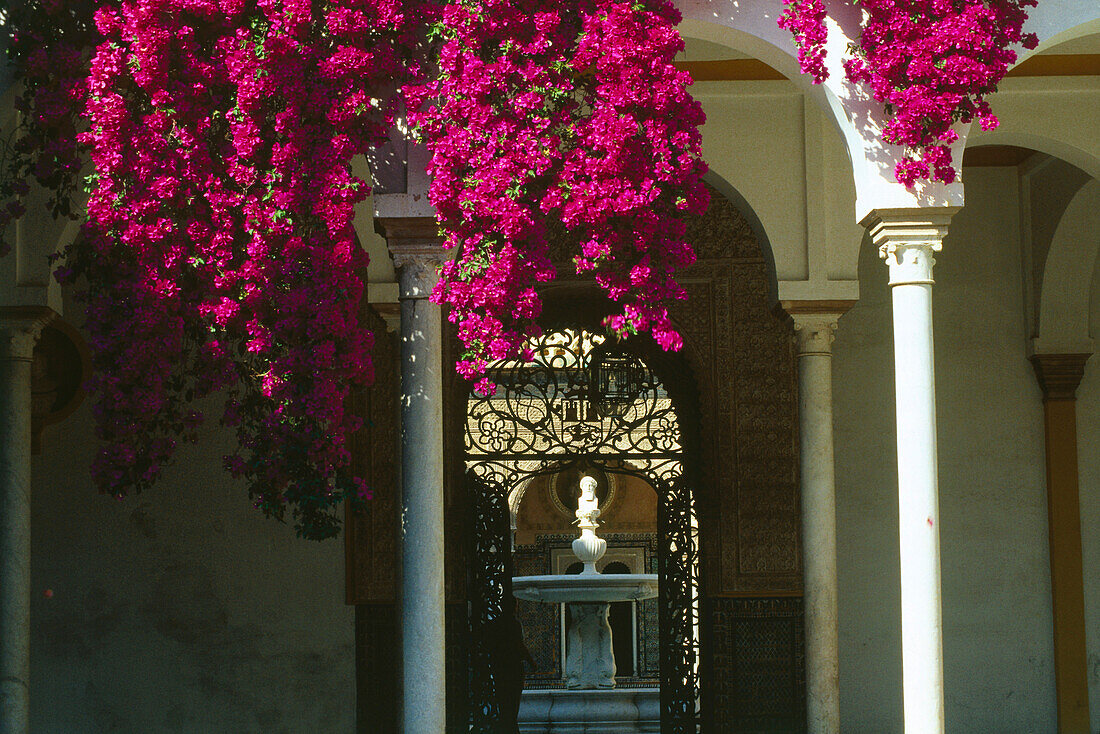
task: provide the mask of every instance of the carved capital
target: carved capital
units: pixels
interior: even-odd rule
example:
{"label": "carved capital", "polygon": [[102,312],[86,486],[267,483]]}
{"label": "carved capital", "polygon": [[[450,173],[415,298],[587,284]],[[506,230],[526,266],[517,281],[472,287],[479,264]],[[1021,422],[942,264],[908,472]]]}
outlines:
{"label": "carved capital", "polygon": [[1086,364],[1091,354],[1036,354],[1030,357],[1045,400],[1074,400],[1077,388],[1081,382]]}
{"label": "carved capital", "polygon": [[892,243],[879,247],[880,258],[886,262],[889,268],[889,286],[923,284],[934,285],[933,270],[936,261],[933,253],[940,251],[943,245],[931,243],[908,244]]}
{"label": "carved capital", "polygon": [[789,300],[780,302],[783,311],[790,316],[793,322],[797,346],[797,353],[799,357],[811,355],[831,355],[831,348],[838,320],[854,305],[855,301],[847,300],[814,300],[798,301]]}
{"label": "carved capital", "polygon": [[452,256],[442,248],[442,242],[435,219],[423,217],[419,218],[388,218],[376,220],[376,229],[384,236],[395,267],[399,272],[400,300],[428,298],[438,279],[438,268]]}
{"label": "carved capital", "polygon": [[51,308],[35,306],[0,308],[0,359],[7,360],[32,361],[35,344],[41,334],[43,328],[58,316]]}
{"label": "carved capital", "polygon": [[942,242],[947,233],[950,220],[959,209],[958,207],[930,207],[926,208],[875,209],[860,223],[866,227],[874,245],[879,249],[880,257],[890,266],[890,286],[912,284],[930,284],[934,282],[932,272],[935,261],[933,253],[942,250]]}
{"label": "carved capital", "polygon": [[436,245],[398,246],[390,245],[390,250],[395,266],[399,273],[399,300],[428,299],[439,277],[439,268],[448,259],[446,253]]}
{"label": "carved capital", "polygon": [[831,355],[839,314],[792,314],[797,347],[797,353],[799,357],[814,355]]}

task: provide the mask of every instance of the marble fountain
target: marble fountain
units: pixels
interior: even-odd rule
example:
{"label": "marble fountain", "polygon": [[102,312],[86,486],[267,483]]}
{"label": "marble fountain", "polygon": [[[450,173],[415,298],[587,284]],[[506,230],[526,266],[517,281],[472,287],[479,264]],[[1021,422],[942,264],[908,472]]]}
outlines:
{"label": "marble fountain", "polygon": [[597,483],[593,477],[583,477],[580,482],[581,494],[576,512],[580,535],[572,544],[572,550],[584,566],[580,574],[523,576],[513,578],[513,593],[518,599],[553,604],[568,603],[569,624],[564,665],[565,689],[524,690],[519,716],[520,732],[527,734],[555,734],[569,732],[596,732],[612,734],[660,731],[659,688],[616,688],[612,633],[608,617],[611,602],[648,599],[659,595],[657,574],[601,574],[595,564],[606,554],[607,542],[595,534],[600,512],[595,494]]}

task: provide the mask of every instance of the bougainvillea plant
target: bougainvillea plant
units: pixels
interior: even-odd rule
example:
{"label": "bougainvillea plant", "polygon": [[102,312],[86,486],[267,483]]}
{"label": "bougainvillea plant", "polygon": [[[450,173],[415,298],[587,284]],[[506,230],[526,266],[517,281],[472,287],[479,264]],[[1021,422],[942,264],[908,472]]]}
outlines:
{"label": "bougainvillea plant", "polygon": [[[987,101],[1016,59],[1015,44],[1031,49],[1038,45],[1035,34],[1023,33],[1022,26],[1027,17],[1024,8],[1036,5],[1036,0],[856,0],[864,12],[862,30],[854,57],[843,62],[848,80],[869,85],[875,100],[884,104],[888,120],[881,133],[884,141],[907,149],[895,168],[896,181],[910,187],[923,178],[951,184],[958,176],[948,147],[959,138],[952,126],[977,120],[984,131],[999,125]],[[802,70],[820,83],[828,77],[824,65],[826,33],[823,0],[785,0],[786,10],[778,23],[793,33]]]}
{"label": "bougainvillea plant", "polygon": [[[368,195],[368,185],[351,174],[350,160],[383,142],[401,103],[432,152],[430,193],[446,242],[459,256],[444,268],[433,299],[446,305],[468,350],[457,366],[465,377],[479,379],[488,363],[520,352],[541,309],[536,285],[554,277],[547,244],[547,221],[561,222],[577,244],[574,267],[593,276],[620,309],[606,324],[616,334],[648,332],[667,350],[682,343],[668,318],[668,305],[685,296],[673,274],[695,258],[684,237],[685,217],[706,209],[700,142],[701,108],[686,92],[691,79],[671,63],[683,46],[670,0],[575,0],[556,5],[527,0],[30,0],[0,9],[13,33],[8,55],[22,91],[16,105],[23,115],[6,149],[0,189],[0,228],[19,216],[31,180],[51,191],[53,213],[70,216],[81,166],[90,158],[86,226],[56,272],[83,294],[94,361],[97,431],[104,444],[92,472],[101,491],[120,496],[149,487],[182,440],[195,440],[202,418],[194,402],[220,392],[226,404],[221,421],[237,429],[238,450],[225,460],[229,471],[246,479],[256,506],[278,519],[293,514],[300,535],[322,539],[338,531],[337,504],[370,496],[351,471],[347,440],[359,421],[343,409],[349,392],[371,381],[370,336],[358,321],[366,259],[352,229],[353,208]],[[845,65],[851,79],[868,84],[892,116],[883,137],[910,150],[896,174],[903,183],[955,175],[947,152],[957,120],[996,124],[984,99],[1015,57],[1011,44],[1035,42],[1020,31],[1029,0],[861,0],[867,14],[857,56]],[[795,34],[803,69],[824,80],[824,0],[790,0],[781,23]]]}
{"label": "bougainvillea plant", "polygon": [[[82,135],[66,140],[69,159],[40,145],[20,147],[23,157],[68,164],[84,146],[95,168],[88,181],[87,225],[57,271],[60,280],[81,284],[95,369],[92,381],[98,435],[105,443],[91,471],[101,490],[120,496],[154,483],[180,439],[193,440],[202,417],[192,403],[220,389],[226,401],[222,422],[237,427],[238,451],[225,459],[230,472],[245,477],[257,508],[282,519],[289,509],[302,536],[330,537],[340,525],[335,510],[340,501],[370,496],[362,481],[350,475],[347,438],[359,421],[343,411],[348,391],[369,383],[371,335],[357,322],[366,258],[352,230],[353,207],[368,194],[366,183],[350,175],[350,160],[387,139],[397,82],[422,62],[421,20],[406,22],[402,3],[345,1],[137,0],[80,7],[94,14],[96,44],[89,69],[72,89],[26,54],[16,58],[32,102],[29,129],[50,131],[55,122],[46,104],[63,90],[74,103],[87,96]],[[48,4],[26,10],[27,38],[42,38],[57,14],[72,21],[78,8]],[[72,130],[72,104],[63,104]]]}
{"label": "bougainvillea plant", "polygon": [[[618,334],[648,332],[666,349],[678,349],[682,342],[669,321],[668,303],[685,297],[672,273],[695,260],[685,236],[685,215],[704,212],[708,199],[700,177],[706,169],[700,158],[702,109],[687,93],[690,77],[671,63],[684,45],[674,27],[681,17],[668,0],[578,0],[568,10],[547,8],[538,0],[469,0],[447,7],[436,29],[443,37],[437,78],[410,91],[411,121],[419,127],[432,151],[430,195],[449,245],[458,248],[458,258],[444,266],[434,300],[451,305],[449,313],[467,349],[457,368],[467,379],[481,376],[489,362],[517,353],[533,333],[541,305],[534,284],[554,278],[547,240],[547,221],[561,221],[581,244],[574,260],[578,272],[590,272],[622,310],[608,319],[607,326]],[[477,389],[490,393],[494,387],[482,379]]]}
{"label": "bougainvillea plant", "polygon": [[[346,439],[358,422],[342,409],[349,390],[370,380],[370,337],[357,321],[366,258],[351,230],[353,208],[369,190],[350,174],[350,159],[385,140],[398,83],[406,79],[419,121],[446,133],[445,106],[427,98],[454,77],[425,75],[431,31],[445,31],[431,5],[418,4],[413,13],[390,0],[125,0],[82,5],[80,27],[94,40],[90,64],[86,77],[61,78],[31,63],[18,67],[33,103],[42,107],[61,89],[70,110],[86,99],[84,111],[61,144],[69,159],[47,149],[48,133],[23,150],[23,157],[79,162],[85,150],[95,168],[88,181],[87,224],[57,274],[82,289],[95,364],[96,422],[104,446],[92,470],[101,490],[120,496],[153,484],[181,440],[195,440],[202,417],[193,404],[219,390],[226,400],[223,422],[237,427],[239,450],[225,460],[232,473],[246,477],[257,507],[278,518],[293,512],[300,534],[318,539],[335,533],[337,503],[370,493],[350,472]],[[680,296],[670,271],[693,257],[683,238],[682,215],[704,207],[698,152],[701,111],[685,92],[689,79],[668,63],[681,46],[671,5],[592,4],[580,18],[558,17],[556,35],[574,58],[545,71],[562,82],[539,106],[527,108],[532,97],[507,85],[491,94],[495,113],[517,100],[510,132],[523,141],[541,129],[553,170],[533,184],[514,172],[506,188],[523,187],[521,200],[562,218],[586,239],[577,267],[592,271],[624,309],[612,328],[652,332],[669,348],[679,339],[669,326],[665,299]],[[495,284],[527,294],[530,305],[520,318],[534,317],[538,302],[525,279],[543,275],[516,270],[497,274]],[[34,3],[22,20],[30,28],[61,28]],[[473,161],[472,177],[494,175],[492,157]],[[507,229],[499,242],[531,248],[519,232]],[[48,131],[52,117],[32,111],[30,123]],[[75,21],[76,9],[50,4],[49,10]],[[457,243],[458,219],[440,219]],[[431,140],[442,161],[443,135]],[[464,12],[458,4],[448,7],[451,19]],[[446,49],[436,61],[446,70]]]}

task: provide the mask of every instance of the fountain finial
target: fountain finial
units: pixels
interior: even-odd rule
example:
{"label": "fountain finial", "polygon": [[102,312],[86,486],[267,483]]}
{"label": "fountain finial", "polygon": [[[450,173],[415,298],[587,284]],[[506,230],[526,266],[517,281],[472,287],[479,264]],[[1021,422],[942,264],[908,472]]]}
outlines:
{"label": "fountain finial", "polygon": [[580,479],[581,494],[578,500],[578,508],[575,513],[578,520],[578,525],[582,528],[589,526],[593,529],[599,526],[595,521],[601,513],[598,507],[598,500],[595,494],[597,482],[593,477],[585,476]]}
{"label": "fountain finial", "polygon": [[606,553],[606,541],[595,536],[595,530],[598,526],[596,519],[600,514],[597,498],[595,492],[598,483],[593,477],[585,476],[580,480],[581,495],[578,500],[578,507],[576,511],[577,523],[581,530],[581,536],[572,542],[573,553],[585,564],[581,574],[591,574],[598,573],[594,564]]}

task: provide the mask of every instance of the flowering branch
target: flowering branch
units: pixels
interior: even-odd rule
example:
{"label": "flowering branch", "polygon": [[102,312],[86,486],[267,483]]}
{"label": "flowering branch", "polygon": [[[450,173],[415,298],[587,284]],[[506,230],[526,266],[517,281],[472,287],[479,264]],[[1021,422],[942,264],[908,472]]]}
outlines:
{"label": "flowering branch", "polygon": [[[678,349],[682,341],[669,322],[667,303],[686,296],[671,274],[695,258],[684,238],[684,215],[705,211],[708,197],[699,177],[706,169],[700,158],[701,107],[686,92],[691,77],[671,66],[683,43],[674,27],[680,16],[668,1],[633,3],[622,0],[581,0],[568,12],[545,9],[538,1],[465,0],[448,5],[436,30],[443,40],[436,80],[406,89],[411,119],[432,150],[430,195],[449,247],[459,247],[458,259],[445,266],[433,300],[451,305],[450,316],[467,348],[457,367],[470,380],[483,374],[489,362],[518,353],[534,333],[542,304],[534,285],[554,278],[546,236],[546,221],[561,220],[582,244],[575,258],[577,272],[594,271],[596,280],[623,309],[606,323],[616,332],[650,332],[665,349]],[[495,388],[483,379],[477,389],[489,393]]]}
{"label": "flowering branch", "polygon": [[322,5],[305,0],[128,0],[99,7],[95,21],[103,38],[92,61],[87,112],[90,128],[81,138],[95,163],[85,236],[70,249],[63,279],[87,278],[87,324],[98,370],[93,379],[99,436],[106,443],[92,470],[100,489],[118,496],[150,486],[174,452],[177,437],[194,440],[202,416],[189,406],[217,389],[228,395],[222,422],[237,427],[239,451],[225,460],[232,474],[245,477],[257,508],[281,520],[290,507],[300,535],[320,539],[338,531],[338,502],[370,496],[362,480],[350,475],[346,438],[360,423],[342,409],[349,390],[371,381],[370,336],[357,321],[366,257],[352,229],[353,207],[368,195],[367,184],[350,174],[350,159],[386,139],[394,78],[406,73],[415,44],[399,3],[332,0]]}
{"label": "flowering branch", "polygon": [[[857,0],[865,12],[863,26],[855,57],[844,62],[846,74],[851,82],[869,84],[875,99],[884,104],[889,119],[882,132],[883,141],[906,148],[895,169],[896,180],[908,187],[923,179],[952,183],[958,175],[948,146],[959,138],[952,126],[977,120],[984,131],[999,125],[985,97],[993,93],[1017,57],[1014,44],[1030,49],[1037,45],[1036,35],[1022,33],[1026,7],[1035,6],[1037,0]],[[825,36],[824,9],[820,0],[786,0],[787,9],[779,23],[795,35],[801,68],[819,84],[826,77],[823,65]]]}
{"label": "flowering branch", "polygon": [[95,32],[92,23],[94,0],[29,0],[19,3],[3,3],[8,28],[13,29],[7,51],[10,68],[22,87],[15,100],[15,106],[20,115],[16,127],[3,145],[0,167],[0,257],[10,250],[10,244],[3,236],[9,224],[26,213],[22,200],[30,191],[27,181],[34,181],[51,194],[47,206],[54,216],[75,219],[77,207],[72,203],[78,188],[80,170],[85,158],[76,140],[78,120],[72,112],[83,104],[87,86],[87,52],[94,44]]}

